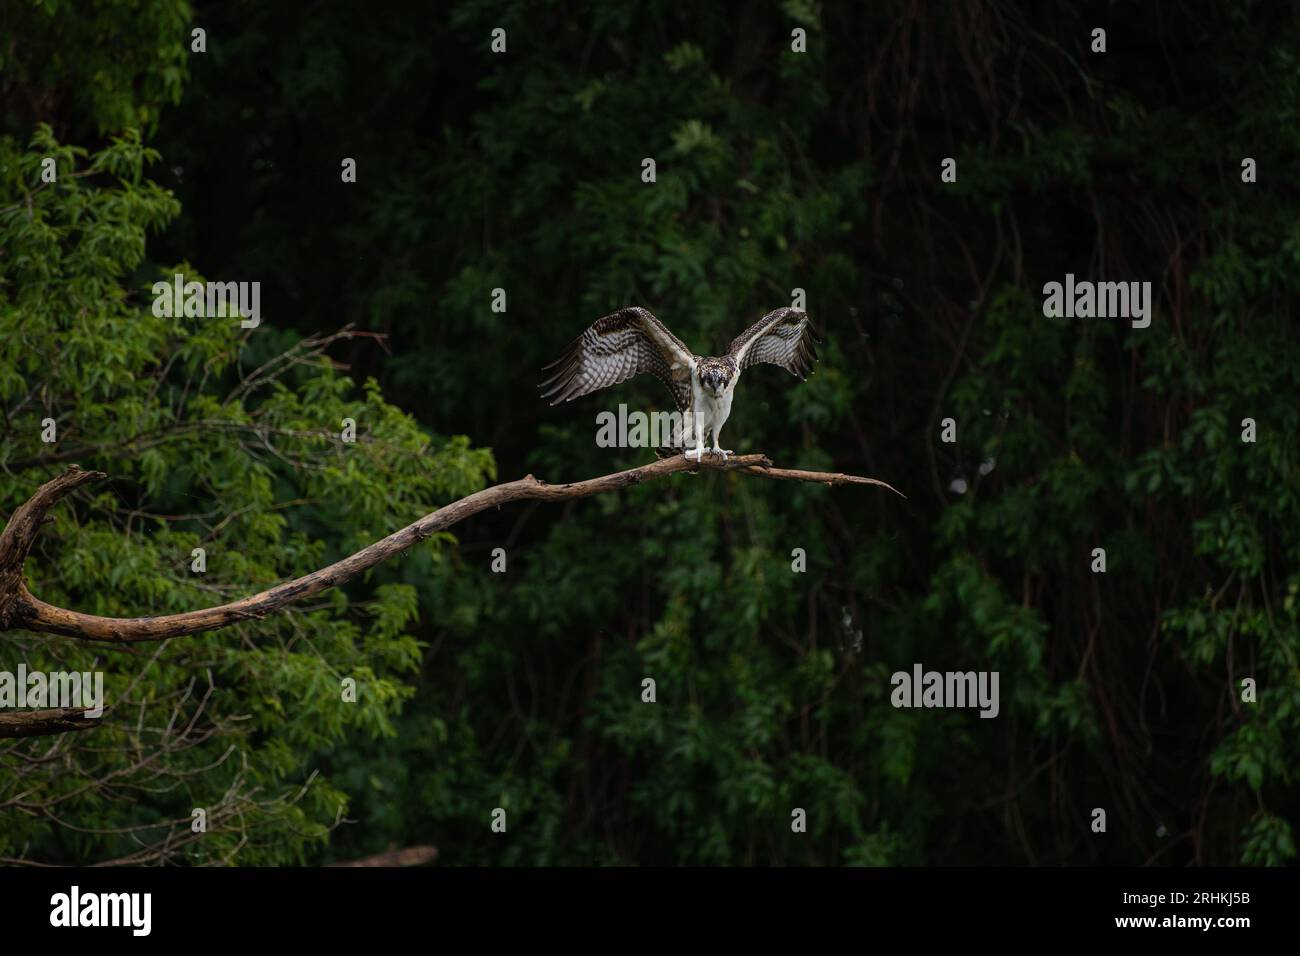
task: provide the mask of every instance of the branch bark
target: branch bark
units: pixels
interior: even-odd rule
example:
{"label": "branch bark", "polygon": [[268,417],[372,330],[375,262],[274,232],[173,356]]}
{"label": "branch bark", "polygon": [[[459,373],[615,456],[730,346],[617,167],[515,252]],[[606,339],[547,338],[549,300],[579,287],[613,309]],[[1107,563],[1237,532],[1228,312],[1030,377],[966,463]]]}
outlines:
{"label": "branch bark", "polygon": [[395,867],[423,865],[437,860],[438,852],[436,847],[428,845],[420,845],[399,849],[392,849],[388,851],[359,859],[328,864],[331,867]]}
{"label": "branch bark", "polygon": [[479,512],[518,500],[560,501],[581,498],[634,485],[676,473],[704,469],[732,471],[778,479],[814,482],[832,486],[847,484],[878,485],[902,495],[883,481],[845,474],[776,468],[763,454],[727,457],[708,455],[698,463],[679,456],[608,475],[567,484],[550,485],[529,475],[519,480],[495,485],[443,506],[406,527],[333,564],[238,601],[206,609],[157,617],[107,618],[53,606],[32,595],[23,581],[23,566],[41,522],[49,508],[80,486],[108,477],[102,472],[85,472],[76,466],[41,486],[27,502],[15,511],[0,538],[0,630],[19,628],[38,633],[60,634],[83,640],[122,643],[153,641],[218,629],[242,621],[262,619],[289,604],[340,585],[431,536]]}
{"label": "branch bark", "polygon": [[103,472],[85,472],[74,464],[63,474],[41,485],[28,501],[16,509],[0,536],[0,630],[7,630],[16,626],[15,617],[19,610],[21,596],[26,590],[23,580],[23,569],[40,526],[50,507],[82,485],[107,478]]}
{"label": "branch bark", "polygon": [[92,729],[98,725],[98,718],[90,718],[85,715],[86,708],[71,707],[34,711],[22,711],[11,714],[0,715],[0,739],[60,734],[68,731]]}

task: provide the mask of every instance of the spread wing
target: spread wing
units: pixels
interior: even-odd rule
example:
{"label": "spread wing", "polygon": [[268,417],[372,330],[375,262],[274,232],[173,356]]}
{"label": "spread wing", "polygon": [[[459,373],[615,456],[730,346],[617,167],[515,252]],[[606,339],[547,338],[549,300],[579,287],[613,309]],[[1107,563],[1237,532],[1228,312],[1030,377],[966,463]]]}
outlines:
{"label": "spread wing", "polygon": [[630,307],[599,319],[574,340],[559,359],[544,368],[558,370],[540,386],[552,405],[571,400],[646,372],[653,374],[669,387],[679,412],[686,412],[691,402],[691,367],[697,358],[658,319],[645,309]]}
{"label": "spread wing", "polygon": [[742,370],[758,363],[775,364],[804,380],[816,359],[815,345],[818,341],[813,327],[806,313],[787,307],[772,311],[731,342],[728,353]]}

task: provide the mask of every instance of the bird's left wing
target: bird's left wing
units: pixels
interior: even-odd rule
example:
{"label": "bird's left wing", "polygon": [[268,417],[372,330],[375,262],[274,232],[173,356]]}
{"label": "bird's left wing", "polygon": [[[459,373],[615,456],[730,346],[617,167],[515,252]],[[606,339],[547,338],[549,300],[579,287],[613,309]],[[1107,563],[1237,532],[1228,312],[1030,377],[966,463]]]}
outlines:
{"label": "bird's left wing", "polygon": [[815,350],[816,339],[815,331],[806,313],[787,307],[772,311],[731,342],[728,353],[742,370],[758,363],[775,364],[804,380],[817,358]]}
{"label": "bird's left wing", "polygon": [[558,369],[541,387],[546,389],[542,397],[552,399],[552,405],[588,394],[602,388],[622,382],[642,372],[654,374],[669,387],[679,412],[686,412],[691,402],[690,369],[696,358],[658,319],[645,309],[630,307],[597,320],[572,343],[561,357],[545,369]]}

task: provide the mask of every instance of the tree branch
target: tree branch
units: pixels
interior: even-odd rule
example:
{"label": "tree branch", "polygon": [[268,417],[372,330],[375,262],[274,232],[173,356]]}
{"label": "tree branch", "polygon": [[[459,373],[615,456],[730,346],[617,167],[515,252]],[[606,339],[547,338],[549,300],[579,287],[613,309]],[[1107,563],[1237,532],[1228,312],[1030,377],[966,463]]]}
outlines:
{"label": "tree branch", "polygon": [[331,565],[246,598],[217,607],[157,617],[113,618],[91,615],[53,606],[31,595],[22,580],[22,567],[40,522],[49,507],[81,485],[107,477],[101,472],[83,472],[76,466],[41,486],[27,503],[16,510],[0,538],[0,629],[19,628],[34,632],[60,634],[84,640],[123,643],[152,641],[217,629],[245,620],[262,619],[289,604],[342,584],[425,539],[479,512],[518,500],[560,501],[579,498],[634,485],[679,472],[707,469],[738,472],[778,479],[816,482],[831,486],[846,484],[877,485],[899,493],[883,481],[844,474],[775,468],[764,455],[722,456],[709,455],[697,463],[680,455],[635,468],[570,484],[550,485],[529,475],[519,480],[495,485],[443,506],[404,528]]}
{"label": "tree branch", "polygon": [[28,501],[16,509],[0,536],[0,631],[16,626],[14,620],[22,594],[26,591],[23,581],[23,568],[40,526],[49,508],[81,485],[107,478],[103,472],[83,472],[78,465],[73,465],[63,474],[41,485]]}
{"label": "tree branch", "polygon": [[13,713],[0,715],[0,739],[52,735],[74,730],[86,730],[98,726],[100,719],[86,717],[86,708],[72,707],[35,711],[20,711]]}
{"label": "tree branch", "polygon": [[329,867],[393,867],[422,865],[433,862],[438,856],[438,848],[428,845],[420,845],[399,849],[391,849],[385,852],[354,860],[331,863]]}

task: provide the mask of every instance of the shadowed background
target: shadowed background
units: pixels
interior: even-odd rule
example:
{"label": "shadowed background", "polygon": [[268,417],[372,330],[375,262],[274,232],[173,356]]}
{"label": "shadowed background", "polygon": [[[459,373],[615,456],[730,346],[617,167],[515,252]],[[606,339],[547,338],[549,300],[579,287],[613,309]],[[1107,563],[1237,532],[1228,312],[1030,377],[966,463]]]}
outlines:
{"label": "shadowed background", "polygon": [[[48,414],[105,438],[77,460],[115,476],[112,493],[82,499],[50,530],[32,589],[99,613],[140,614],[215,603],[183,568],[194,540],[214,548],[206,583],[233,597],[329,561],[498,476],[571,481],[650,461],[651,451],[597,448],[597,411],[672,408],[667,391],[649,376],[554,409],[536,398],[541,367],[597,316],[641,304],[704,355],[801,290],[823,338],[816,374],[803,384],[768,365],[744,373],[725,444],[787,465],[872,475],[902,490],[804,487],[710,472],[565,505],[522,504],[471,519],[445,539],[288,618],[170,642],[152,659],[20,635],[0,641],[0,662],[91,660],[159,726],[195,678],[216,688],[196,721],[212,735],[163,756],[168,786],[139,777],[137,710],[60,744],[79,784],[32,766],[49,741],[0,747],[21,788],[0,789],[0,855],[9,861],[87,862],[128,857],[142,828],[244,792],[227,832],[151,858],[179,862],[328,862],[415,844],[437,845],[440,864],[672,864],[1287,863],[1295,859],[1300,561],[1300,358],[1296,330],[1298,22],[1284,5],[1257,3],[611,3],[158,4],[80,11],[75,4],[6,5],[0,15],[0,209],[0,319],[6,513],[51,473],[37,423]],[[102,213],[106,248],[43,233],[20,208],[53,141],[99,150],[130,128],[160,155]],[[264,326],[245,339],[227,325],[139,331],[150,284],[182,263],[212,280],[261,281]],[[361,452],[311,440],[280,456],[190,431],[138,453],[129,440],[169,422],[226,416],[332,430],[345,413],[390,443]],[[889,677],[913,667],[1000,672],[1001,714],[892,708]],[[1153,283],[1154,322],[1043,318],[1042,284],[1076,278]],[[369,333],[327,347],[337,369],[289,368],[277,384],[215,409],[250,371],[302,338],[352,325]],[[336,679],[364,667],[384,687],[363,718],[335,713]],[[35,294],[24,242],[61,265],[44,276],[68,301]],[[70,224],[102,180],[88,176],[76,195],[48,213]],[[207,53],[188,51],[193,26],[207,30]],[[135,196],[157,213],[115,217]],[[339,182],[343,157],[357,160],[357,183]],[[488,829],[495,807],[508,811],[507,835]],[[790,832],[794,807],[807,810],[808,834]],[[1258,702],[1241,703],[1243,677],[1258,681]],[[493,28],[506,29],[507,53],[489,51]],[[1258,183],[1242,183],[1243,158],[1257,160]],[[490,572],[495,547],[507,549],[507,573]],[[939,181],[944,158],[957,160],[957,182]],[[791,572],[792,549],[806,549],[807,573]],[[643,678],[657,681],[657,703],[641,702]],[[1107,809],[1107,833],[1090,830],[1095,807]]]}

